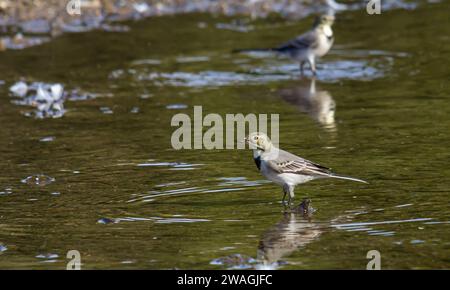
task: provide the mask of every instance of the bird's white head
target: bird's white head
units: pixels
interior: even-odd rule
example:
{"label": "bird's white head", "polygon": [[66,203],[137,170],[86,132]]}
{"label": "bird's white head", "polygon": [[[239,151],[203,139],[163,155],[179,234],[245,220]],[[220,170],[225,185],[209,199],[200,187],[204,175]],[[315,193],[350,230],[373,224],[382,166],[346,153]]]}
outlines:
{"label": "bird's white head", "polygon": [[246,143],[248,143],[250,148],[251,149],[265,151],[270,151],[273,147],[273,145],[270,139],[265,133],[259,132],[253,132],[248,135],[245,139]]}
{"label": "bird's white head", "polygon": [[329,38],[333,37],[332,25],[333,25],[335,19],[334,16],[330,15],[322,15],[318,17],[317,17],[313,26],[315,30],[317,30],[321,32],[326,36]]}
{"label": "bird's white head", "polygon": [[316,18],[313,26],[316,27],[324,27],[326,26],[331,27],[333,24],[335,20],[335,18],[333,15],[329,15],[325,14],[320,16],[319,16]]}

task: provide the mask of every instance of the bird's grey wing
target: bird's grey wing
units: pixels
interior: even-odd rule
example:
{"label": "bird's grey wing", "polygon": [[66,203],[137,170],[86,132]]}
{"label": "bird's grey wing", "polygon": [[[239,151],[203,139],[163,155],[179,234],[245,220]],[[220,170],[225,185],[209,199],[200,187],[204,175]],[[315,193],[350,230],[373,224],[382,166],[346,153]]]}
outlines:
{"label": "bird's grey wing", "polygon": [[280,52],[284,52],[296,49],[300,49],[313,48],[317,47],[318,43],[318,39],[316,34],[312,31],[310,31],[306,33],[299,36],[298,37],[287,42],[274,49],[275,50]]}
{"label": "bird's grey wing", "polygon": [[279,173],[287,173],[307,175],[320,176],[328,176],[332,175],[331,169],[310,161],[297,156],[285,151],[280,150],[280,153],[277,159],[268,161],[269,166],[274,170]]}

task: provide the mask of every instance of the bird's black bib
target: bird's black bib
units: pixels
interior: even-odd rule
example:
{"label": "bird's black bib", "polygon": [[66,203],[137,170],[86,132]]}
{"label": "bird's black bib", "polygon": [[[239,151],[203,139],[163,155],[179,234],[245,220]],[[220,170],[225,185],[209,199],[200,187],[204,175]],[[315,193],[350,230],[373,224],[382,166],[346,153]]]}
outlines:
{"label": "bird's black bib", "polygon": [[259,156],[255,158],[254,159],[255,163],[259,171],[261,168],[261,157]]}

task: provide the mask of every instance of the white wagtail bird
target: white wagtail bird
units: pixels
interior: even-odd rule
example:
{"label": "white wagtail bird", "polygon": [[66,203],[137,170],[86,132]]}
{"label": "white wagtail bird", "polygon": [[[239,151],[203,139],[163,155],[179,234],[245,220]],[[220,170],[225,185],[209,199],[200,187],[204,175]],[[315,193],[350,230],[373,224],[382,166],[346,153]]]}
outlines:
{"label": "white wagtail bird", "polygon": [[278,148],[277,149],[265,133],[255,132],[248,135],[245,140],[253,151],[253,157],[257,167],[264,177],[273,182],[283,187],[283,196],[282,203],[286,205],[285,201],[286,195],[289,195],[288,205],[291,206],[291,201],[294,197],[294,192],[295,186],[312,180],[326,178],[335,178],[367,183],[366,181],[359,179],[335,174],[328,168],[300,157]]}
{"label": "white wagtail bird", "polygon": [[301,35],[275,48],[261,49],[248,49],[234,50],[234,52],[270,51],[276,52],[282,55],[285,55],[300,63],[300,69],[303,75],[303,67],[306,62],[309,63],[312,73],[316,76],[316,58],[324,56],[332,47],[334,40],[333,32],[331,28],[334,22],[334,16],[330,15],[321,15],[315,19],[312,29]]}

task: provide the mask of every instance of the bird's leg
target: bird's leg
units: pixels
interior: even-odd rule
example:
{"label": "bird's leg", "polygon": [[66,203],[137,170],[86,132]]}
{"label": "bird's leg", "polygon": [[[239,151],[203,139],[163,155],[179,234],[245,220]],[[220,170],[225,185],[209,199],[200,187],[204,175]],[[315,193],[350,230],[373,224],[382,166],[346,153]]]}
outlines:
{"label": "bird's leg", "polygon": [[313,76],[316,76],[317,75],[316,70],[315,59],[314,57],[310,57],[309,56],[308,61],[310,65],[311,70],[313,74]]}
{"label": "bird's leg", "polygon": [[292,209],[292,206],[294,202],[294,195],[295,197],[294,190],[294,186],[290,186],[288,187],[289,193],[289,197],[288,204],[290,209]]}
{"label": "bird's leg", "polygon": [[295,207],[294,197],[293,196],[289,196],[289,207],[292,211],[293,207],[294,209]]}
{"label": "bird's leg", "polygon": [[282,204],[285,206],[286,205],[285,200],[287,194],[285,191],[284,193],[282,201]]}
{"label": "bird's leg", "polygon": [[[287,205],[285,200],[286,198],[286,196],[289,192],[289,187],[286,183],[284,186],[283,184],[283,190],[284,196],[283,194],[282,204],[286,207]],[[290,195],[289,197],[288,204],[289,204],[290,199]]]}
{"label": "bird's leg", "polygon": [[304,67],[305,61],[301,61],[300,64],[300,68],[301,76],[304,76]]}

